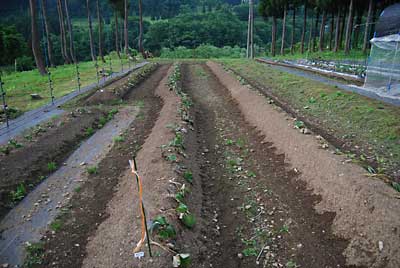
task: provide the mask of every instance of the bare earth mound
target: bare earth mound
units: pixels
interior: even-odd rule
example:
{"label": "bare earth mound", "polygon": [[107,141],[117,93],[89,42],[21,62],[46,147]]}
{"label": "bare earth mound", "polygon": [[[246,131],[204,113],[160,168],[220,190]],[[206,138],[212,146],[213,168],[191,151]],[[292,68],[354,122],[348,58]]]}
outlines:
{"label": "bare earth mound", "polygon": [[266,98],[242,85],[233,77],[224,71],[222,67],[215,63],[209,62],[208,65],[217,76],[222,84],[229,89],[232,96],[238,103],[239,107],[247,120],[266,136],[264,141],[271,142],[283,153],[290,164],[300,172],[299,180],[305,181],[314,194],[321,196],[321,201],[314,207],[319,213],[330,212],[336,213],[332,228],[335,235],[351,241],[344,253],[348,265],[356,265],[370,267],[382,267],[395,268],[400,267],[400,241],[399,237],[400,225],[400,201],[396,196],[396,192],[381,181],[368,178],[362,168],[353,164],[345,163],[345,159],[326,150],[321,149],[318,140],[312,135],[303,135],[293,128],[291,120],[287,115],[268,103]]}
{"label": "bare earth mound", "polygon": [[[83,263],[83,267],[138,267],[142,267],[148,264],[151,267],[167,267],[172,263],[170,259],[163,258],[147,259],[141,262],[134,258],[132,252],[140,238],[140,217],[136,183],[126,163],[127,169],[125,173],[121,176],[117,191],[108,206],[107,212],[110,216],[98,228],[94,236],[90,238],[87,248],[87,256]],[[159,210],[163,208],[170,207],[165,190],[168,186],[169,182],[175,175],[169,164],[163,158],[161,152],[161,146],[168,143],[175,135],[166,126],[180,121],[176,106],[180,99],[171,91],[166,87],[167,76],[160,83],[156,91],[156,95],[160,96],[164,103],[153,129],[137,156],[137,160],[139,171],[143,179],[144,198],[148,219],[153,218],[160,213]],[[147,249],[143,247],[146,255],[147,257]]]}

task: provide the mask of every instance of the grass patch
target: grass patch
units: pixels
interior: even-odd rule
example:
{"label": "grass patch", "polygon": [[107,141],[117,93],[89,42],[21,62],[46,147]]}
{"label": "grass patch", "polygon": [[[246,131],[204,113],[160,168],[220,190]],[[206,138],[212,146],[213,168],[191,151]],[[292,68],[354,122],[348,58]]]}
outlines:
{"label": "grass patch", "polygon": [[98,174],[98,167],[96,166],[91,166],[93,167],[89,167],[87,168],[87,172],[90,174]]}
{"label": "grass patch", "polygon": [[89,137],[90,136],[94,134],[95,132],[95,131],[92,127],[88,127],[87,129],[86,127],[85,134],[85,135]]}
{"label": "grass patch", "polygon": [[54,231],[58,231],[62,228],[63,224],[61,220],[57,219],[53,221],[50,225],[50,229]]}
{"label": "grass patch", "polygon": [[[17,108],[20,112],[25,112],[39,107],[52,101],[51,100],[47,76],[41,76],[37,70],[30,70],[32,71],[19,72],[8,74],[2,77],[7,94],[7,102],[10,107]],[[57,98],[61,97],[77,89],[77,82],[75,64],[71,64],[69,65],[56,66],[58,68],[50,68],[54,90],[54,96]],[[79,62],[80,81],[82,88],[97,81],[95,63],[88,60],[88,62]],[[103,69],[107,72],[109,72],[109,64],[110,56],[106,57],[107,63],[102,63],[102,61],[98,61],[99,67],[99,71]],[[119,66],[120,62],[115,53],[112,53],[111,60],[113,66]],[[32,100],[29,94],[38,94],[41,96],[41,100]],[[123,61],[125,66],[128,66],[128,60],[124,58]]]}
{"label": "grass patch", "polygon": [[[399,142],[400,136],[400,108],[385,104],[379,101],[367,98],[358,94],[339,90],[335,87],[281,71],[267,65],[252,61],[242,60],[228,60],[220,60],[224,65],[238,73],[245,78],[268,88],[280,99],[286,102],[294,109],[314,122],[318,122],[323,129],[333,134],[337,138],[359,146],[361,153],[368,156],[376,161],[379,167],[377,172],[390,172],[395,170],[400,160],[400,146]],[[299,128],[304,127],[304,123],[296,120],[295,125]]]}
{"label": "grass patch", "polygon": [[52,172],[56,170],[57,168],[57,166],[55,162],[50,162],[48,163],[47,164],[47,168],[49,172]]}
{"label": "grass patch", "polygon": [[11,191],[10,196],[11,194],[11,198],[14,202],[22,200],[25,196],[27,194],[26,187],[22,183],[18,185],[15,191]]}
{"label": "grass patch", "polygon": [[114,137],[113,141],[114,139],[114,142],[120,143],[125,141],[124,137],[120,136],[115,136],[117,137]]}
{"label": "grass patch", "polygon": [[36,243],[30,244],[32,243],[27,243],[26,250],[26,255],[27,253],[23,266],[25,268],[39,267],[37,266],[43,264],[44,246],[43,243],[39,242],[40,243]]}

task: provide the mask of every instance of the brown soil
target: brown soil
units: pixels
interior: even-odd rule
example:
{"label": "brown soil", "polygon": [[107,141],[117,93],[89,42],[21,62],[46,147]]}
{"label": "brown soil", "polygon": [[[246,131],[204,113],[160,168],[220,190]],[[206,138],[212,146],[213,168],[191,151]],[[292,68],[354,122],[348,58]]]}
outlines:
{"label": "brown soil", "polygon": [[137,153],[150,133],[155,121],[159,114],[162,104],[162,100],[154,95],[154,91],[158,83],[166,74],[168,66],[161,66],[151,77],[146,80],[138,87],[132,90],[126,100],[129,104],[135,101],[143,101],[144,105],[140,112],[140,116],[136,119],[127,132],[123,134],[124,140],[113,147],[106,157],[99,165],[98,174],[92,175],[79,191],[72,198],[70,210],[59,218],[63,224],[61,230],[55,233],[49,232],[43,240],[44,244],[44,263],[39,267],[81,267],[83,261],[86,256],[86,246],[89,241],[89,237],[96,233],[98,227],[110,216],[106,209],[109,202],[118,190],[117,186],[121,176],[127,172],[127,160],[133,158]]}
{"label": "brown soil", "polygon": [[[397,257],[399,253],[399,200],[395,198],[395,192],[380,181],[366,178],[360,166],[345,163],[345,159],[321,148],[320,143],[313,135],[305,135],[293,128],[293,119],[275,105],[270,105],[263,95],[244,86],[215,63],[199,64],[187,64],[182,65],[182,88],[193,100],[191,111],[194,123],[185,125],[185,151],[179,155],[176,164],[165,160],[165,153],[176,152],[163,148],[175,137],[171,125],[184,124],[180,118],[181,104],[179,97],[166,87],[167,77],[171,70],[168,65],[163,65],[135,89],[126,91],[124,99],[130,104],[134,101],[143,101],[144,107],[124,136],[124,141],[115,145],[100,164],[98,174],[90,176],[79,191],[72,197],[70,209],[60,217],[61,229],[55,232],[48,232],[44,240],[44,267],[117,267],[171,267],[171,254],[153,245],[153,257],[149,258],[147,249],[144,245],[145,259],[135,259],[132,252],[140,238],[140,218],[136,183],[129,169],[127,160],[135,155],[143,181],[145,206],[149,221],[158,215],[164,215],[177,229],[177,238],[169,241],[173,249],[181,253],[191,253],[193,267],[299,267],[316,268],[353,267],[396,268],[400,266]],[[176,208],[177,204],[171,196],[177,190],[174,182],[183,183],[182,170],[192,170],[194,183],[188,184],[189,192],[184,201],[198,221],[192,231],[184,227],[177,218]],[[152,233],[152,239],[158,241],[156,235]]]}
{"label": "brown soil", "polygon": [[90,94],[81,100],[85,105],[90,105],[105,104],[115,102],[122,99],[136,86],[137,86],[152,74],[154,70],[158,69],[158,64],[150,64],[149,66],[145,66],[136,70],[132,72],[128,75],[99,90],[94,91]]}
{"label": "brown soil", "polygon": [[40,126],[40,131],[32,131],[30,135],[32,136],[32,141],[22,139],[18,139],[24,146],[13,151],[8,155],[4,155],[0,156],[0,219],[15,205],[16,201],[12,201],[11,191],[15,191],[18,185],[23,184],[28,192],[34,188],[44,177],[49,175],[52,171],[48,170],[48,162],[54,162],[59,167],[72,151],[74,151],[82,140],[86,138],[85,130],[90,127],[96,129],[98,119],[105,114],[101,109],[78,109],[72,113],[63,116],[53,121]]}
{"label": "brown soil", "polygon": [[[202,164],[202,180],[204,197],[202,218],[207,224],[203,228],[202,233],[205,244],[204,250],[194,267],[258,267],[254,257],[238,257],[246,247],[242,240],[252,238],[258,242],[257,249],[263,248],[265,242],[271,249],[266,251],[267,257],[263,253],[260,261],[267,267],[279,267],[293,261],[302,267],[344,267],[344,258],[341,254],[347,244],[334,236],[329,230],[334,214],[330,213],[319,215],[314,211],[313,206],[320,198],[314,196],[296,181],[296,173],[289,169],[282,154],[277,153],[270,143],[263,142],[264,138],[255,128],[248,124],[228,92],[207,67],[201,66],[200,70],[192,65],[185,65],[183,71],[184,87],[193,97],[195,104],[195,125],[198,142],[210,152],[204,154],[203,150],[198,152],[198,157]],[[254,171],[257,179],[227,171],[224,156],[232,150],[243,158],[242,169]],[[247,212],[237,208],[253,202],[257,203],[252,205],[266,210],[257,210],[258,218],[254,216],[248,217]],[[274,234],[268,239],[254,239],[256,235],[255,228],[264,229]],[[240,148],[226,145],[227,139],[232,140],[243,139],[245,144]],[[286,223],[290,233],[278,233]],[[203,69],[203,75],[198,74]],[[237,233],[240,228],[241,234]]]}
{"label": "brown soil", "polygon": [[[147,258],[143,261],[139,261],[133,257],[132,251],[136,244],[140,238],[140,217],[138,211],[139,205],[135,181],[129,169],[127,169],[127,162],[125,158],[125,172],[121,174],[117,192],[108,205],[106,211],[111,216],[99,226],[95,234],[91,237],[86,249],[87,254],[82,267],[130,267],[138,265],[141,267],[148,265],[151,267],[167,267],[171,260],[164,258],[155,258],[151,260]],[[176,109],[179,102],[178,97],[166,87],[167,77],[166,75],[154,92],[163,100],[163,106],[151,132],[137,156],[137,161],[140,174],[142,178],[144,191],[144,198],[146,209],[146,213],[149,220],[154,218],[161,210],[173,208],[175,202],[170,198],[168,198],[165,191],[169,186],[169,181],[175,176],[171,168],[169,163],[163,159],[160,148],[163,144],[167,144],[174,137],[174,133],[165,126],[171,124],[175,124],[179,122],[179,116]],[[154,250],[154,254],[161,255],[164,253]]]}
{"label": "brown soil", "polygon": [[[271,89],[260,83],[233,70],[229,70],[238,76],[243,78],[247,83],[257,90],[262,94],[273,101],[276,105],[283,109],[285,112],[301,121],[303,121],[307,127],[315,133],[319,134],[323,137],[331,144],[336,148],[338,148],[344,152],[350,152],[355,154],[358,156],[364,155],[367,150],[368,152],[368,147],[363,144],[355,144],[351,141],[342,139],[334,130],[328,128],[317,119],[319,118],[312,118],[305,116],[297,110],[292,107],[287,101],[283,99],[278,97]],[[370,166],[377,170],[378,168],[378,164],[374,159],[374,157],[368,157],[367,159],[360,162],[366,167]],[[387,179],[393,179],[396,181],[400,181],[400,178],[393,177]],[[388,171],[387,173],[391,175],[394,171]]]}
{"label": "brown soil", "polygon": [[384,182],[367,177],[364,170],[355,164],[347,163],[343,157],[333,154],[327,150],[322,150],[318,141],[313,135],[305,135],[294,129],[289,117],[274,106],[268,104],[265,98],[258,93],[242,85],[234,78],[225,72],[222,67],[214,63],[208,63],[220,80],[229,90],[234,99],[238,102],[238,106],[248,122],[265,136],[265,141],[271,142],[282,152],[290,165],[300,171],[299,182],[305,182],[308,189],[311,189],[313,194],[320,196],[321,200],[315,206],[317,213],[335,213],[331,229],[335,235],[346,239],[350,242],[344,252],[347,264],[371,267],[400,267],[398,258],[400,246],[398,236],[400,213],[396,208],[400,205],[400,201],[397,197],[395,190],[387,186]]}

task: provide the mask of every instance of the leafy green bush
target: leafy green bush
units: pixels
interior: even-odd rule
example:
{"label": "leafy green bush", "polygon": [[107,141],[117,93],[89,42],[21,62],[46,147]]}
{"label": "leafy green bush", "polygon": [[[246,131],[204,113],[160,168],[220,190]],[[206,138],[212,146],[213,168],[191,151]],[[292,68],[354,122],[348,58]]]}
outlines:
{"label": "leafy green bush", "polygon": [[240,58],[245,57],[245,49],[237,46],[233,47],[227,46],[221,48],[211,45],[204,44],[192,49],[181,46],[174,49],[162,48],[160,58],[200,58],[204,59],[213,58]]}

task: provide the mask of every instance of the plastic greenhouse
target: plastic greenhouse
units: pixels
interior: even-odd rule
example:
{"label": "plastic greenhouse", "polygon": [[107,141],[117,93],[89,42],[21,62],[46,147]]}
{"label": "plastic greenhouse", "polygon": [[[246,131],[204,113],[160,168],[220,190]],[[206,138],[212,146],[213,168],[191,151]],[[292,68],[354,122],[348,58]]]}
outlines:
{"label": "plastic greenhouse", "polygon": [[395,4],[385,9],[382,13],[376,26],[376,31],[374,37],[371,41],[371,51],[368,63],[364,88],[368,90],[371,90],[380,95],[387,97],[398,98],[400,99],[400,4]]}

